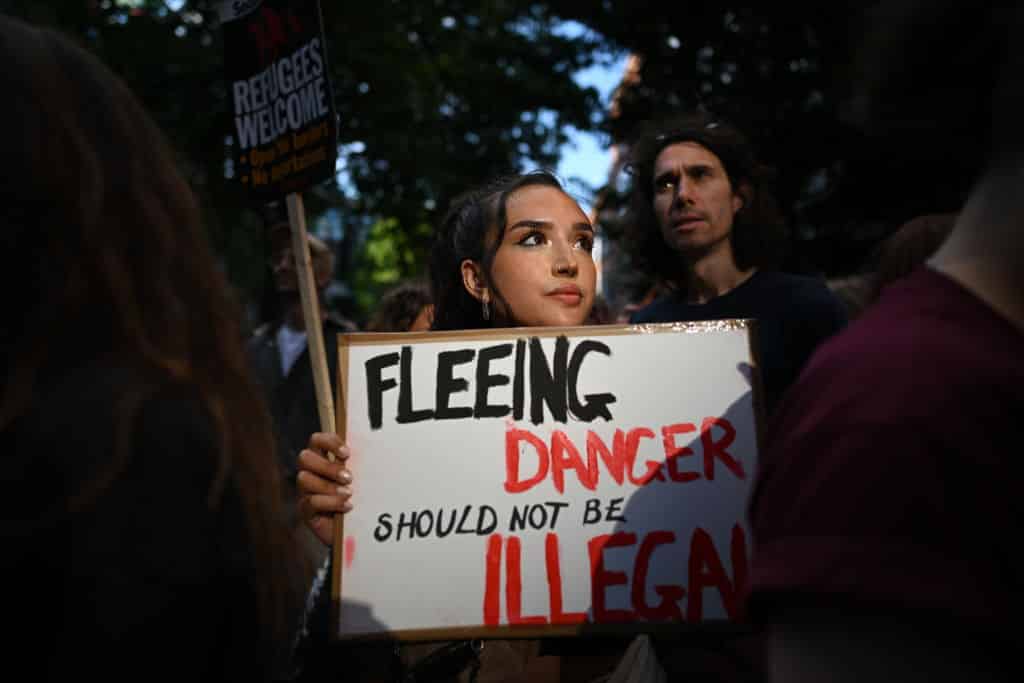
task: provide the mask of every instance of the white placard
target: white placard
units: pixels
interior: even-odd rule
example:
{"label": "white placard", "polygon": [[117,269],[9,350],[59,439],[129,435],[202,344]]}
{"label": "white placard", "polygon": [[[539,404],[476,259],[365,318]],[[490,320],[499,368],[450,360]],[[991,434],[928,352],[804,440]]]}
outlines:
{"label": "white placard", "polygon": [[337,549],[335,581],[341,580],[339,638],[386,634],[405,639],[430,639],[455,635],[508,636],[510,629],[556,635],[615,625],[731,620],[736,614],[749,551],[745,509],[757,462],[757,421],[750,321],[730,320],[680,324],[387,335],[340,335],[339,424],[351,449],[355,509],[344,518],[345,542]]}

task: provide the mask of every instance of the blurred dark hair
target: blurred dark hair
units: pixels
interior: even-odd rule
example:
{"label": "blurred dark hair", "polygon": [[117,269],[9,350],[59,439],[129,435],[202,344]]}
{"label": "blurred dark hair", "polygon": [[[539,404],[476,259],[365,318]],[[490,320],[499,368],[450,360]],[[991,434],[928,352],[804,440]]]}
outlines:
{"label": "blurred dark hair", "polygon": [[407,332],[425,307],[431,304],[430,292],[427,283],[419,280],[409,280],[401,283],[391,289],[383,295],[366,327],[366,331],[373,332]]}
{"label": "blurred dark hair", "polygon": [[728,122],[705,112],[695,112],[649,123],[642,128],[632,149],[628,170],[634,178],[631,199],[631,218],[625,232],[625,245],[631,256],[635,268],[650,269],[665,281],[679,286],[685,278],[678,253],[666,246],[653,209],[655,160],[664,148],[675,143],[692,142],[700,145],[718,157],[726,172],[733,190],[743,198],[743,205],[736,214],[730,238],[737,266],[742,270],[754,267],[777,267],[782,261],[786,235],[785,226],[772,191],[775,176],[772,169],[758,161],[753,149],[741,132]]}
{"label": "blurred dark hair", "polygon": [[0,431],[30,410],[50,378],[108,357],[139,371],[138,386],[126,386],[112,425],[119,446],[110,467],[72,495],[72,511],[93,504],[128,466],[137,419],[146,400],[167,384],[188,388],[199,398],[212,421],[219,444],[216,477],[206,495],[211,509],[219,506],[228,485],[242,502],[253,569],[252,584],[269,636],[280,638],[291,631],[290,572],[294,556],[284,514],[270,418],[248,371],[241,342],[240,313],[208,245],[195,198],[180,173],[164,137],[128,88],[94,57],[58,33],[0,16],[0,90],[8,94],[0,116],[5,161],[0,193],[0,241],[9,283],[0,296],[7,321],[0,336],[3,382],[0,391]]}
{"label": "blurred dark hair", "polygon": [[457,197],[452,203],[438,232],[431,251],[430,268],[431,293],[435,306],[431,330],[477,329],[491,327],[491,322],[483,318],[481,303],[466,291],[462,280],[461,263],[468,258],[479,263],[496,300],[504,305],[504,298],[494,285],[491,275],[493,261],[504,234],[506,219],[506,203],[511,194],[525,187],[541,185],[565,192],[561,184],[555,176],[545,171],[534,171],[529,173],[501,177]]}

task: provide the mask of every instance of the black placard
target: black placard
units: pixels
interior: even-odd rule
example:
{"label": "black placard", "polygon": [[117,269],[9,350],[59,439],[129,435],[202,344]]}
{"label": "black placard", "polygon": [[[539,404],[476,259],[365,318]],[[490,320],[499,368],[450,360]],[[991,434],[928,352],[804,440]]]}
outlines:
{"label": "black placard", "polygon": [[329,78],[319,0],[229,0],[219,5],[225,45],[225,71],[232,114],[232,135],[235,146],[235,176],[257,198],[265,201],[303,190],[334,175],[337,152],[337,124]]}

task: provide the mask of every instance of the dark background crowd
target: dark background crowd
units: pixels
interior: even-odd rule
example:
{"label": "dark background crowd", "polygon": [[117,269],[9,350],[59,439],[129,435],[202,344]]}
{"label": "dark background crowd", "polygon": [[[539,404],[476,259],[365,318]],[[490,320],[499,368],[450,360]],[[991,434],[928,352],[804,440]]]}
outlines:
{"label": "dark background crowd", "polygon": [[[624,166],[643,122],[701,106],[735,123],[775,172],[775,191],[787,227],[785,269],[854,283],[885,236],[916,215],[954,212],[966,196],[969,178],[980,162],[968,127],[939,147],[892,132],[871,136],[851,123],[855,49],[869,22],[864,3],[832,3],[825,13],[781,2],[758,8],[642,2],[509,2],[460,0],[448,2],[323,3],[323,16],[339,124],[341,183],[328,182],[305,194],[310,227],[335,253],[336,268],[324,293],[330,310],[364,327],[385,291],[407,278],[423,277],[432,230],[455,195],[478,181],[518,168],[554,167],[572,129],[597,133],[615,153],[605,186],[591,187],[568,177],[569,191],[594,208],[604,245],[602,284],[611,319],[643,299],[657,283],[630,262],[624,240],[632,178]],[[201,200],[206,229],[229,278],[249,306],[252,330],[268,320],[262,301],[271,282],[267,209],[252,203],[232,172],[229,104],[223,82],[222,38],[211,2],[4,0],[0,6],[7,13],[61,29],[74,37],[123,77],[172,141],[186,176]],[[629,56],[622,82],[609,103],[572,78],[576,71]]]}

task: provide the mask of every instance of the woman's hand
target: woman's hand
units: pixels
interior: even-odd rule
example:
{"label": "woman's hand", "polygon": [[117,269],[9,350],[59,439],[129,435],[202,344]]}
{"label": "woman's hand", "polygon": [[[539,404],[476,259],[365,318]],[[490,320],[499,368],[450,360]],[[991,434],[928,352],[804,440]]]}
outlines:
{"label": "woman's hand", "polygon": [[[306,524],[324,544],[331,545],[333,541],[335,512],[345,513],[353,509],[350,501],[352,476],[345,466],[350,452],[338,435],[331,433],[313,433],[306,447],[298,456],[299,471],[297,476],[298,496],[298,510]],[[335,455],[335,462],[328,462],[328,453]]]}

